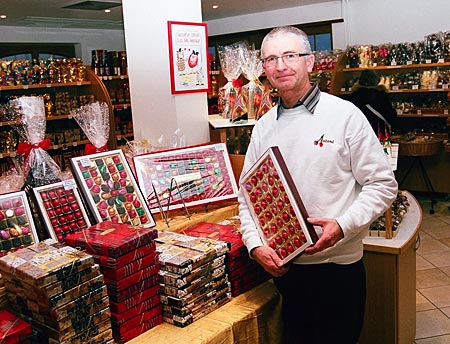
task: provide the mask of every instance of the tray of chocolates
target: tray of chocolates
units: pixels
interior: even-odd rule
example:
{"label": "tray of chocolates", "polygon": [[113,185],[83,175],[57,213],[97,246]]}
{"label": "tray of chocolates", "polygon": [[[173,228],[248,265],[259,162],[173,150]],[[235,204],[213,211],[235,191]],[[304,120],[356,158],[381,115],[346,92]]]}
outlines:
{"label": "tray of chocolates", "polygon": [[11,193],[0,195],[0,257],[18,249],[38,242],[39,241],[31,211],[25,191],[20,191]]}
{"label": "tray of chocolates", "polygon": [[86,211],[79,191],[74,180],[70,179],[64,181],[33,188],[34,197],[38,205],[38,209],[42,219],[48,230],[50,237],[63,243],[65,236],[69,233],[76,232],[87,228],[91,226],[90,220]]}
{"label": "tray of chocolates", "polygon": [[226,147],[225,143],[216,143],[148,153],[133,157],[137,180],[152,212],[157,212],[168,209],[176,209],[185,206],[193,206],[230,199],[237,198],[237,186]]}
{"label": "tray of chocolates", "polygon": [[240,183],[247,203],[263,243],[273,248],[285,264],[293,260],[307,248],[318,240],[314,227],[306,221],[308,214],[280,151],[278,147],[270,147],[242,177]]}
{"label": "tray of chocolates", "polygon": [[71,158],[70,162],[74,176],[82,192],[88,206],[96,222],[108,221],[130,224],[134,226],[153,227],[155,224],[153,217],[141,192],[125,157],[121,150],[114,150],[105,152]]}

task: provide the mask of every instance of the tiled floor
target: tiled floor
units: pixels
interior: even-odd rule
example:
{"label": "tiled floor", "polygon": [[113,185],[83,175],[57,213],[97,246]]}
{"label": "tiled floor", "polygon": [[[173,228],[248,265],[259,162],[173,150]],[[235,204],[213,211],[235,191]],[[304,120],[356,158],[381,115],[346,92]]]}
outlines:
{"label": "tiled floor", "polygon": [[450,212],[449,208],[450,204],[448,200],[439,201],[435,206],[435,214],[429,215],[430,201],[420,196],[417,196],[423,211],[423,217],[420,235],[421,242],[416,254],[416,338],[414,343],[419,344],[446,344],[450,343]]}

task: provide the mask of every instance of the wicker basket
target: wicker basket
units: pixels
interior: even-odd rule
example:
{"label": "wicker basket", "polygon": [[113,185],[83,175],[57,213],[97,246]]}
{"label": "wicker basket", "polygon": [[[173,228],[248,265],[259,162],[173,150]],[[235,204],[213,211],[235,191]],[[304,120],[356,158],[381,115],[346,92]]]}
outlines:
{"label": "wicker basket", "polygon": [[429,156],[438,154],[439,150],[442,145],[442,140],[434,140],[430,141],[418,140],[412,141],[398,141],[399,145],[399,155],[406,156]]}

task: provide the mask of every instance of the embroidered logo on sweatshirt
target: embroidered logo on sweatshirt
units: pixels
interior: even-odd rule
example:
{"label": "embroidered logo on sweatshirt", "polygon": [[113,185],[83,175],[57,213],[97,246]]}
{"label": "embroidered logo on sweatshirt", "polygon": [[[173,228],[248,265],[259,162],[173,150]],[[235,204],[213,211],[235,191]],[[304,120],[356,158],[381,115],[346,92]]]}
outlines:
{"label": "embroidered logo on sweatshirt", "polygon": [[321,137],[313,142],[315,144],[313,145],[318,145],[319,147],[323,147],[324,143],[334,143],[334,140],[332,140],[324,138],[324,134],[322,134]]}

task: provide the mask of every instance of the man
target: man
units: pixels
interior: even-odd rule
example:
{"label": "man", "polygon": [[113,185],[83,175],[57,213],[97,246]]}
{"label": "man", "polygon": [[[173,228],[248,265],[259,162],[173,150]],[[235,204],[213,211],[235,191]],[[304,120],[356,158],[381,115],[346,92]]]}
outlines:
{"label": "man", "polygon": [[239,193],[239,208],[244,242],[253,258],[271,274],[283,300],[283,314],[286,342],[291,343],[353,344],[357,342],[363,322],[365,298],[365,273],[362,261],[363,251],[362,239],[366,236],[369,225],[389,207],[396,197],[397,183],[384,152],[367,120],[360,110],[349,102],[320,91],[317,86],[310,83],[309,74],[313,68],[314,60],[307,36],[303,31],[293,27],[281,27],[273,30],[264,38],[261,48],[264,69],[268,79],[281,95],[280,105],[274,107],[259,120],[253,130],[243,169],[243,175],[269,147],[278,145],[310,217],[308,221],[314,225],[319,237],[318,241],[287,266],[281,266],[281,260],[272,248],[263,245],[242,192]]}

